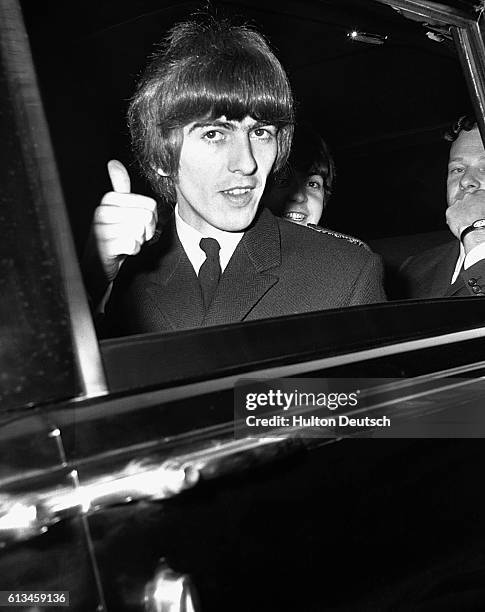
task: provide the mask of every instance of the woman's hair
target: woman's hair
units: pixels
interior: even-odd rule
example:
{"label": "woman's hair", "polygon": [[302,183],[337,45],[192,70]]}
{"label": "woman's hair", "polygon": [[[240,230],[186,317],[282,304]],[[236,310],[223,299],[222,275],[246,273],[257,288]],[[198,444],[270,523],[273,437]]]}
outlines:
{"label": "woman's hair", "polygon": [[[172,29],[147,67],[129,107],[128,120],[134,151],[143,172],[157,192],[171,203],[176,201],[174,182],[177,176],[184,126],[198,119],[214,119],[224,116],[229,120],[242,120],[246,116],[278,126],[278,152],[273,171],[277,171],[285,165],[291,145],[293,130],[293,100],[290,86],[283,67],[260,34],[246,26],[237,26],[228,21],[210,18],[203,22],[193,21],[178,24]],[[168,176],[159,176],[158,169]]]}

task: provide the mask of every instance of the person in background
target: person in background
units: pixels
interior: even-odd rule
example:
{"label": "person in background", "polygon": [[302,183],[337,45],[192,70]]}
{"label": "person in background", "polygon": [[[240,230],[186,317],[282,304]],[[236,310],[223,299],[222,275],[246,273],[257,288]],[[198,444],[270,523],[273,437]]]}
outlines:
{"label": "person in background", "polygon": [[310,124],[302,122],[296,125],[291,153],[287,165],[275,179],[264,197],[264,203],[276,214],[294,223],[306,226],[312,229],[353,243],[370,250],[364,242],[352,236],[323,227],[321,223],[333,189],[336,173],[335,163],[327,145],[322,137]]}
{"label": "person in background", "polygon": [[447,198],[446,221],[453,237],[450,241],[407,259],[399,270],[400,298],[423,298],[465,296],[485,296],[485,150],[477,124],[474,118],[462,115],[453,125],[444,137],[452,143],[450,150],[447,180]]}
{"label": "person in background", "polygon": [[287,166],[273,183],[269,192],[265,197],[265,202],[275,213],[295,223],[303,225],[319,225],[324,212],[330,198],[335,178],[335,165],[326,143],[317,131],[309,124],[303,122],[296,125],[292,147]]}

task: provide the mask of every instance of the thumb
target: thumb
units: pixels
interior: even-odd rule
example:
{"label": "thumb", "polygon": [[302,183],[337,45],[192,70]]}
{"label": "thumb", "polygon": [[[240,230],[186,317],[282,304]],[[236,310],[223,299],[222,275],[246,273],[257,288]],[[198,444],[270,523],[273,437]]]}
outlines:
{"label": "thumb", "polygon": [[126,168],[120,161],[116,160],[110,160],[107,165],[109,176],[112,184],[113,190],[118,193],[130,193],[131,189],[130,177]]}

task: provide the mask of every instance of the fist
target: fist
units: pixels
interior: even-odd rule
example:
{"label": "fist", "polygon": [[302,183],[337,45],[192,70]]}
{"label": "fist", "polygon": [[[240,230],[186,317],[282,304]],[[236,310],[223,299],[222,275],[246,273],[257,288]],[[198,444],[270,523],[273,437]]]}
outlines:
{"label": "fist", "polygon": [[462,199],[456,200],[452,205],[447,208],[446,215],[447,224],[454,235],[459,239],[461,232],[475,221],[479,219],[485,218],[485,191],[481,189],[470,193],[464,193]]}
{"label": "fist", "polygon": [[116,160],[110,160],[108,164],[108,170],[113,190],[104,195],[94,214],[93,229],[100,259],[109,282],[114,279],[127,256],[138,254],[142,245],[153,237],[157,223],[157,211],[155,199],[132,193],[129,174],[123,164]]}

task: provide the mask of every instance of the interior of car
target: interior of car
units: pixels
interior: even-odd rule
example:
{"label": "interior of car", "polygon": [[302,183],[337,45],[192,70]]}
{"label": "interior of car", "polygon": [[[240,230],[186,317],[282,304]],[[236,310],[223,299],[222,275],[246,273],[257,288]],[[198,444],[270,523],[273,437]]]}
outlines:
{"label": "interior of car", "polygon": [[406,257],[450,238],[444,217],[448,144],[442,135],[460,115],[474,112],[452,34],[440,24],[424,23],[384,3],[355,0],[316,2],[212,2],[207,10],[199,2],[151,2],[147,0],[132,3],[92,2],[75,18],[54,0],[41,3],[25,0],[22,4],[77,250],[82,253],[94,209],[110,186],[105,166],[108,159],[119,158],[132,169],[134,190],[150,195],[150,187],[142,180],[133,162],[125,119],[128,102],[147,59],[170,26],[198,11],[206,10],[252,24],[266,36],[288,72],[297,104],[297,121],[310,122],[326,140],[336,161],[337,174],[336,185],[322,224],[367,242],[382,255],[392,272]]}

